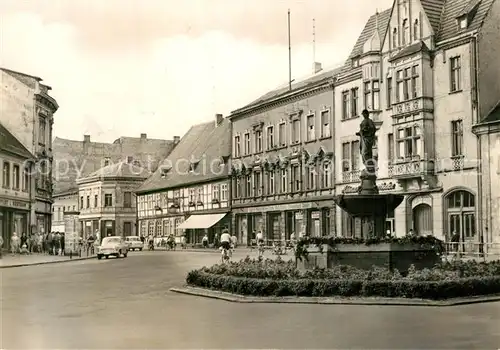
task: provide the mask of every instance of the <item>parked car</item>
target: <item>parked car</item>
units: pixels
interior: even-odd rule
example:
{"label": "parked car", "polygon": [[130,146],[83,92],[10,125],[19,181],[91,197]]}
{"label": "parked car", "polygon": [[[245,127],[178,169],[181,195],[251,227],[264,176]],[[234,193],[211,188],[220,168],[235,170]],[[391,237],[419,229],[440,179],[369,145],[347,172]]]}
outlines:
{"label": "parked car", "polygon": [[128,246],[125,242],[123,238],[119,236],[111,236],[103,238],[100,246],[98,247],[97,254],[97,259],[102,259],[102,257],[109,258],[110,256],[114,256],[118,258],[122,256],[126,259],[128,251]]}
{"label": "parked car", "polygon": [[125,242],[128,246],[128,249],[134,251],[137,249],[138,250],[142,251],[144,245],[139,236],[128,236],[126,237],[125,238]]}

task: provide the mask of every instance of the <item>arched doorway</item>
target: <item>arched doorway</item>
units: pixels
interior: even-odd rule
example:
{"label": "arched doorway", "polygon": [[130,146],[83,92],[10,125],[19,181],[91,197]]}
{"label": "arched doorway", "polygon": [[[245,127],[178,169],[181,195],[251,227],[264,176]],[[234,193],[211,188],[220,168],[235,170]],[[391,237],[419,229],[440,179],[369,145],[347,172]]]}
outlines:
{"label": "arched doorway", "polygon": [[413,208],[413,228],[416,234],[425,236],[426,235],[433,235],[433,220],[432,209],[430,205],[423,203]]}
{"label": "arched doorway", "polygon": [[444,201],[445,209],[445,218],[446,232],[449,238],[455,233],[457,233],[461,242],[474,240],[476,232],[475,207],[475,196],[471,192],[464,190],[458,190],[450,193],[446,196]]}

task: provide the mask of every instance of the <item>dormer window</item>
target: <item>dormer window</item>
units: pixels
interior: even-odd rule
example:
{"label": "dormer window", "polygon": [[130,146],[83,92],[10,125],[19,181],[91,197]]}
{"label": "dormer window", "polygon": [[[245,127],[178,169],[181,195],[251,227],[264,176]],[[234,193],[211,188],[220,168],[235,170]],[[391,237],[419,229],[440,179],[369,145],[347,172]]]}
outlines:
{"label": "dormer window", "polygon": [[354,68],[359,67],[359,58],[354,58],[352,61],[352,65]]}
{"label": "dormer window", "polygon": [[458,19],[459,30],[460,29],[462,30],[467,28],[468,26],[468,20],[466,16],[463,17]]}
{"label": "dormer window", "polygon": [[161,167],[160,172],[162,178],[165,178],[169,172],[171,168],[169,167]]}

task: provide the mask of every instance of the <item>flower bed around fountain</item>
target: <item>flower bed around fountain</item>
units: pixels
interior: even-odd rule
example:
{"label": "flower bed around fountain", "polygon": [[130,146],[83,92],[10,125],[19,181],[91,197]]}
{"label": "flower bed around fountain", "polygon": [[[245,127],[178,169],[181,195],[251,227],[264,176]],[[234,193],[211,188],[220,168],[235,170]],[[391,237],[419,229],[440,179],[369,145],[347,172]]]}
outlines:
{"label": "flower bed around fountain", "polygon": [[335,237],[316,237],[306,238],[299,241],[296,249],[297,265],[300,269],[331,268],[337,265],[348,265],[363,269],[371,269],[373,265],[390,269],[396,269],[403,272],[413,265],[418,269],[431,268],[441,261],[441,256],[444,251],[444,242],[432,236],[406,236],[399,238],[376,238],[370,239]]}
{"label": "flower bed around fountain", "polygon": [[207,267],[189,272],[186,279],[187,285],[242,295],[263,296],[285,296],[330,297],[335,296],[352,297],[359,296],[366,297],[413,298],[437,300],[484,295],[500,294],[500,261],[479,263],[474,261],[464,262],[460,261],[441,263],[430,269],[417,270],[413,265],[404,275],[398,271],[375,266],[370,269],[360,269],[350,266],[339,265],[326,269],[315,268],[307,271],[296,269],[295,262],[278,259],[274,260],[253,260],[248,257],[241,261]]}

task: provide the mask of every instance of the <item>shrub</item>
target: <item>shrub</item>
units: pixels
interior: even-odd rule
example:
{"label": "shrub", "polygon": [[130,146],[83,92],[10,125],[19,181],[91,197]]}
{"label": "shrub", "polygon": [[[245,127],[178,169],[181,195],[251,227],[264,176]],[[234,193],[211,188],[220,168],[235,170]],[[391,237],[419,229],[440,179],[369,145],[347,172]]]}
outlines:
{"label": "shrub", "polygon": [[418,270],[411,266],[406,276],[402,276],[399,272],[375,266],[370,270],[363,270],[350,266],[339,265],[328,269],[317,268],[305,271],[298,271],[293,262],[278,259],[255,260],[248,257],[242,261],[208,267],[189,272],[186,279],[187,284],[200,287],[219,290],[244,295],[269,296],[368,296],[437,299],[500,293],[500,261],[490,262],[461,261],[441,263],[432,269]]}

